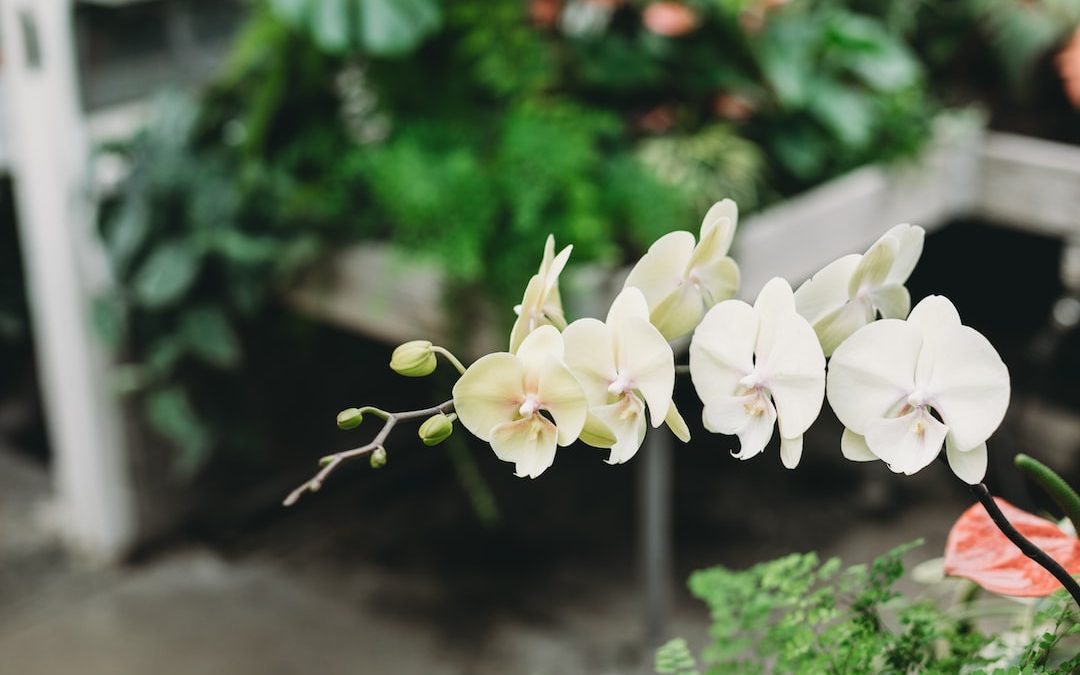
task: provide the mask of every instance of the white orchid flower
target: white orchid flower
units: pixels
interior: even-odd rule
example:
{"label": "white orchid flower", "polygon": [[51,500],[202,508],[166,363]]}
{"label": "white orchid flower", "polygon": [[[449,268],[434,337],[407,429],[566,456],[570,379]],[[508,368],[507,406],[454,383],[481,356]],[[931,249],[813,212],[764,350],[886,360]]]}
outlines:
{"label": "white orchid flower", "polygon": [[516,476],[535,478],[553,463],[557,446],[568,446],[578,438],[585,423],[588,408],[582,387],[563,361],[563,338],[554,326],[541,326],[525,337],[516,354],[505,352],[486,355],[471,365],[453,387],[453,398],[456,412],[461,422],[473,435],[490,443],[498,459],[516,464]]}
{"label": "white orchid flower", "polygon": [[555,243],[553,235],[549,235],[546,241],[545,248],[539,271],[530,279],[523,297],[522,303],[513,309],[518,315],[511,332],[509,352],[515,353],[528,335],[541,326],[551,325],[562,331],[566,326],[558,285],[559,276],[565,267],[573,247],[568,245],[560,251],[558,255],[554,254]]}
{"label": "white orchid flower", "polygon": [[795,295],[797,310],[813,325],[827,357],[848,337],[860,328],[875,320],[878,314],[887,319],[904,319],[910,310],[910,295],[904,285],[921,256],[925,234],[923,227],[901,224],[892,228],[862,255],[852,254],[834,261],[800,286]]}
{"label": "white orchid flower", "polygon": [[703,219],[699,240],[696,244],[692,233],[684,231],[671,232],[658,239],[632,269],[624,286],[639,288],[644,295],[651,313],[651,321],[669,341],[690,333],[707,310],[719,302],[733,297],[738,289],[740,277],[738,266],[727,254],[733,240],[739,212],[734,201],[725,199],[712,206]]}
{"label": "white orchid flower", "polygon": [[645,412],[647,407],[654,428],[665,421],[684,442],[689,440],[689,432],[672,401],[675,376],[673,351],[664,336],[650,323],[648,306],[641,291],[631,287],[623,290],[612,304],[605,322],[590,318],[577,320],[569,325],[563,333],[566,350],[566,362],[581,383],[590,406],[589,417],[580,439],[593,446],[612,449],[607,462],[611,464],[623,463],[635,455],[643,441],[647,427]]}
{"label": "white orchid flower", "polygon": [[784,279],[774,278],[764,286],[753,306],[739,300],[727,300],[715,306],[707,313],[695,332],[690,345],[690,370],[693,383],[704,405],[703,419],[706,429],[714,432],[738,435],[741,447],[735,458],[748,459],[762,452],[772,436],[775,422],[779,426],[781,459],[786,468],[796,468],[801,458],[804,433],[818,416],[824,399],[825,379],[825,359],[817,337],[807,320],[797,313],[791,288]]}
{"label": "white orchid flower", "polygon": [[841,449],[847,458],[857,461],[884,460],[892,471],[910,475],[929,465],[939,454],[944,443],[949,464],[958,477],[972,485],[983,480],[987,465],[986,441],[1002,422],[1010,398],[1010,380],[1007,368],[989,341],[974,329],[963,325],[952,302],[942,296],[931,296],[918,303],[907,320],[881,320],[862,328],[836,349],[829,366],[827,394],[829,402],[845,428]]}

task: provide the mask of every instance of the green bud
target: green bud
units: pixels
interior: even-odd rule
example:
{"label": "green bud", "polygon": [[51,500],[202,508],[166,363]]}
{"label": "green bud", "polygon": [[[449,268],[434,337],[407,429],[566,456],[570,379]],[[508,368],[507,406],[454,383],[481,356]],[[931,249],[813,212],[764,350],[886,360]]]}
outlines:
{"label": "green bud", "polygon": [[438,413],[424,421],[421,425],[418,432],[420,438],[425,445],[430,446],[437,445],[446,440],[453,433],[453,418],[442,413]]}
{"label": "green bud", "polygon": [[363,416],[361,410],[354,407],[343,410],[338,413],[336,421],[339,429],[346,430],[356,429],[363,421]]}
{"label": "green bud", "polygon": [[370,454],[370,464],[373,469],[378,469],[384,466],[387,461],[387,455],[386,450],[382,447],[378,447]]}
{"label": "green bud", "polygon": [[432,342],[424,340],[415,340],[403,344],[397,347],[392,354],[390,365],[391,369],[402,375],[412,377],[420,377],[428,375],[435,370],[437,363],[436,355],[432,350]]}

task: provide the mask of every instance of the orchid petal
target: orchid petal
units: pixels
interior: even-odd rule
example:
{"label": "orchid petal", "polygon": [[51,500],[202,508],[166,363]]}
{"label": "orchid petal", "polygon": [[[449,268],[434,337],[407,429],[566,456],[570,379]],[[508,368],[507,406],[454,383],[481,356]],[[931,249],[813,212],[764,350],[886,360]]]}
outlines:
{"label": "orchid petal", "polygon": [[700,232],[700,241],[689,262],[689,267],[695,267],[714,259],[727,254],[734,238],[738,220],[738,206],[732,199],[724,199],[714,204],[704,216]]}
{"label": "orchid petal", "polygon": [[613,331],[607,325],[597,319],[586,318],[575,321],[568,326],[562,334],[565,347],[565,362],[577,377],[591,406],[607,404],[609,397],[608,387],[618,376],[615,360]]}
{"label": "orchid petal", "polygon": [[543,408],[550,413],[557,427],[559,445],[566,446],[574,442],[580,434],[585,423],[588,407],[585,395],[579,382],[564,364],[549,356],[547,361],[541,368],[538,374],[537,396]]}
{"label": "orchid petal", "polygon": [[674,402],[672,402],[664,421],[675,436],[684,443],[688,443],[692,437],[688,426],[678,410]]}
{"label": "orchid petal", "polygon": [[880,459],[872,452],[867,444],[864,436],[857,434],[849,429],[845,428],[841,440],[841,451],[844,457],[849,460],[859,462],[876,461]]}
{"label": "orchid petal", "polygon": [[899,244],[895,260],[886,280],[890,284],[902,284],[907,281],[921,256],[923,250],[925,235],[925,230],[921,227],[908,224],[900,224],[889,230],[885,235],[894,237]]}
{"label": "orchid petal", "polygon": [[870,296],[871,303],[881,314],[883,318],[892,319],[903,319],[907,317],[911,307],[910,293],[902,284],[887,284],[873,291]]}
{"label": "orchid petal", "polygon": [[491,445],[497,457],[503,461],[515,463],[515,476],[536,478],[553,463],[556,451],[556,442],[557,432],[554,424],[536,413],[516,421],[501,423],[491,430]]}
{"label": "orchid petal", "polygon": [[697,280],[698,285],[702,288],[704,305],[702,312],[719,302],[734,297],[738,290],[740,283],[740,271],[736,262],[731,257],[722,257],[695,268],[693,273]]}
{"label": "orchid petal", "polygon": [[827,356],[833,354],[838,347],[854,333],[873,321],[875,317],[873,306],[865,299],[851,300],[815,322],[814,327],[823,351]]}
{"label": "orchid petal", "polygon": [[803,436],[799,435],[793,438],[789,438],[781,436],[780,449],[780,454],[782,462],[785,468],[792,469],[796,468],[800,461],[803,450]]}
{"label": "orchid petal", "polygon": [[707,313],[693,335],[689,351],[691,378],[698,395],[706,406],[719,397],[735,395],[741,379],[754,369],[754,357],[753,353],[758,327],[757,316],[751,306],[739,300],[729,300],[718,304]]}
{"label": "orchid petal", "polygon": [[626,286],[613,301],[606,318],[606,322],[610,327],[630,318],[636,318],[648,321],[650,313],[649,306],[642,291],[636,287]]}
{"label": "orchid petal", "polygon": [[616,442],[616,438],[614,434],[604,421],[597,417],[591,409],[587,416],[585,424],[578,439],[590,446],[604,449],[612,447]]}
{"label": "orchid petal", "polygon": [[828,368],[826,393],[829,403],[842,423],[857,434],[865,435],[868,422],[896,413],[914,388],[914,373],[922,342],[922,336],[918,329],[906,322],[897,320],[882,320],[870,324],[855,333],[836,349]]}
{"label": "orchid petal", "polygon": [[618,464],[626,462],[636,454],[644,439],[647,428],[644,405],[636,395],[628,393],[615,403],[593,409],[594,416],[602,421],[613,434],[616,440],[611,446],[611,452],[606,462],[610,464]]}
{"label": "orchid petal", "polygon": [[860,254],[849,254],[829,264],[803,283],[794,294],[798,312],[813,324],[842,307],[848,300],[848,286],[851,278],[862,257]]}
{"label": "orchid petal", "polygon": [[695,285],[688,283],[684,283],[672,292],[653,309],[650,319],[666,340],[674,340],[691,332],[700,321],[704,311],[704,300],[701,290]]}
{"label": "orchid petal", "polygon": [[772,437],[777,415],[774,407],[767,397],[761,396],[751,396],[752,401],[743,405],[744,411],[744,424],[734,431],[740,441],[740,451],[732,454],[735,458],[745,460],[753,457],[762,452]]}
{"label": "orchid petal", "polygon": [[983,443],[970,450],[962,452],[956,449],[955,445],[951,442],[951,433],[946,438],[946,454],[949,465],[955,474],[966,483],[973,485],[980,483],[985,476],[988,465],[988,456],[986,444]]}
{"label": "orchid petal", "polygon": [[489,441],[494,426],[514,420],[525,395],[524,383],[525,375],[524,367],[518,358],[511,354],[503,352],[486,355],[471,365],[453,386],[453,398],[456,412],[463,425],[474,435],[485,441]]}
{"label": "orchid petal", "polygon": [[883,285],[893,265],[899,250],[899,243],[897,239],[889,235],[885,235],[872,245],[862,257],[849,282],[848,289],[849,297],[853,299],[857,298],[861,291],[873,289]]}
{"label": "orchid petal", "polygon": [[564,353],[564,346],[563,337],[557,329],[549,325],[544,325],[531,332],[523,341],[516,352],[517,356],[525,366],[526,371],[536,371],[549,357],[562,360]]}
{"label": "orchid petal", "polygon": [[1010,399],[1010,380],[1007,368],[994,348],[984,336],[968,326],[955,326],[943,332],[940,339],[931,344],[933,367],[927,371],[920,365],[920,374],[926,378],[917,384],[924,389],[926,398],[948,426],[958,451],[967,451],[986,441],[1003,420]]}
{"label": "orchid petal", "polygon": [[767,360],[773,348],[780,322],[787,317],[796,313],[793,293],[787,281],[778,277],[774,277],[761,289],[753,307],[759,321],[754,351],[757,361]]}
{"label": "orchid petal", "polygon": [[759,356],[758,367],[762,372],[777,410],[781,435],[786,438],[801,436],[811,425],[818,416],[823,403],[825,390],[825,358],[814,331],[803,317],[793,311],[778,321],[774,349],[766,362]]}
{"label": "orchid petal", "polygon": [[892,471],[909,475],[913,474],[932,463],[940,453],[944,440],[949,428],[931,416],[922,408],[918,408],[901,417],[876,419],[867,424],[865,438],[872,453],[887,463]]}
{"label": "orchid petal", "polygon": [[955,307],[949,299],[939,295],[931,295],[920,301],[911,311],[907,319],[908,323],[918,327],[929,340],[936,341],[942,332],[961,324],[961,320]]}
{"label": "orchid petal", "polygon": [[695,244],[694,234],[684,231],[676,231],[664,235],[651,245],[648,251],[633,267],[626,280],[625,286],[639,288],[647,300],[649,308],[655,308],[670,294],[674,291],[680,280],[684,278]]}
{"label": "orchid petal", "polygon": [[514,354],[528,335],[541,324],[542,318],[537,315],[537,311],[542,302],[542,294],[543,280],[540,275],[533,275],[528,284],[521,304],[515,308],[517,317],[511,331],[509,351]]}
{"label": "orchid petal", "polygon": [[544,272],[544,290],[546,296],[556,290],[559,278],[567,263],[571,254],[573,247],[572,245],[568,245],[561,250],[557,256],[555,256],[550,265]]}
{"label": "orchid petal", "polygon": [[646,320],[632,317],[615,325],[619,377],[628,379],[636,390],[640,392],[648,406],[652,426],[657,427],[662,423],[670,406],[675,381],[674,356],[671,347],[657,329]]}

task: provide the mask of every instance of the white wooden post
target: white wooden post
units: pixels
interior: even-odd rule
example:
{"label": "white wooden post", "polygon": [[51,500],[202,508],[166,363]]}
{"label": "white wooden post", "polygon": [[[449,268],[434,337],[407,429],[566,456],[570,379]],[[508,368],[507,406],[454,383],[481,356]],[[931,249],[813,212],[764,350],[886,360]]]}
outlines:
{"label": "white wooden post", "polygon": [[30,299],[39,376],[43,386],[61,533],[74,550],[96,560],[109,561],[121,555],[132,541],[135,530],[134,500],[118,402],[110,394],[106,377],[106,359],[90,324],[90,300],[105,278],[97,241],[92,232],[93,210],[87,190],[89,153],[75,65],[72,0],[0,0],[0,27],[4,52],[3,64],[17,214]]}

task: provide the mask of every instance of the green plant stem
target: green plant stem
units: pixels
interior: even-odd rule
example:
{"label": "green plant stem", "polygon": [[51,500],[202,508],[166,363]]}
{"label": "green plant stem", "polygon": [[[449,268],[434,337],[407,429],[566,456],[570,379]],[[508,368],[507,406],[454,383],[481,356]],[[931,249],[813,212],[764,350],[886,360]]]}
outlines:
{"label": "green plant stem", "polygon": [[369,454],[380,448],[385,449],[383,444],[398,421],[426,418],[434,414],[451,412],[454,408],[453,400],[449,400],[439,405],[425,409],[388,413],[375,408],[371,411],[385,415],[383,427],[369,444],[356,448],[324,456],[319,461],[321,468],[313,477],[292,491],[283,501],[284,506],[293,506],[306,492],[317,492],[330,474],[344,462],[353,458]]}
{"label": "green plant stem", "polygon": [[1008,520],[997,505],[984,483],[969,486],[972,493],[984,507],[999,530],[1028,557],[1049,572],[1065,587],[1080,608],[1080,584],[1056,561],[1045,552],[1021,534]]}
{"label": "green plant stem", "polygon": [[1080,495],[1055,472],[1044,464],[1025,454],[1017,454],[1014,460],[1015,465],[1025,473],[1049,495],[1075,527],[1080,527]]}
{"label": "green plant stem", "polygon": [[431,350],[442,355],[457,369],[460,374],[464,374],[466,368],[450,351],[440,346],[436,346],[432,345]]}

